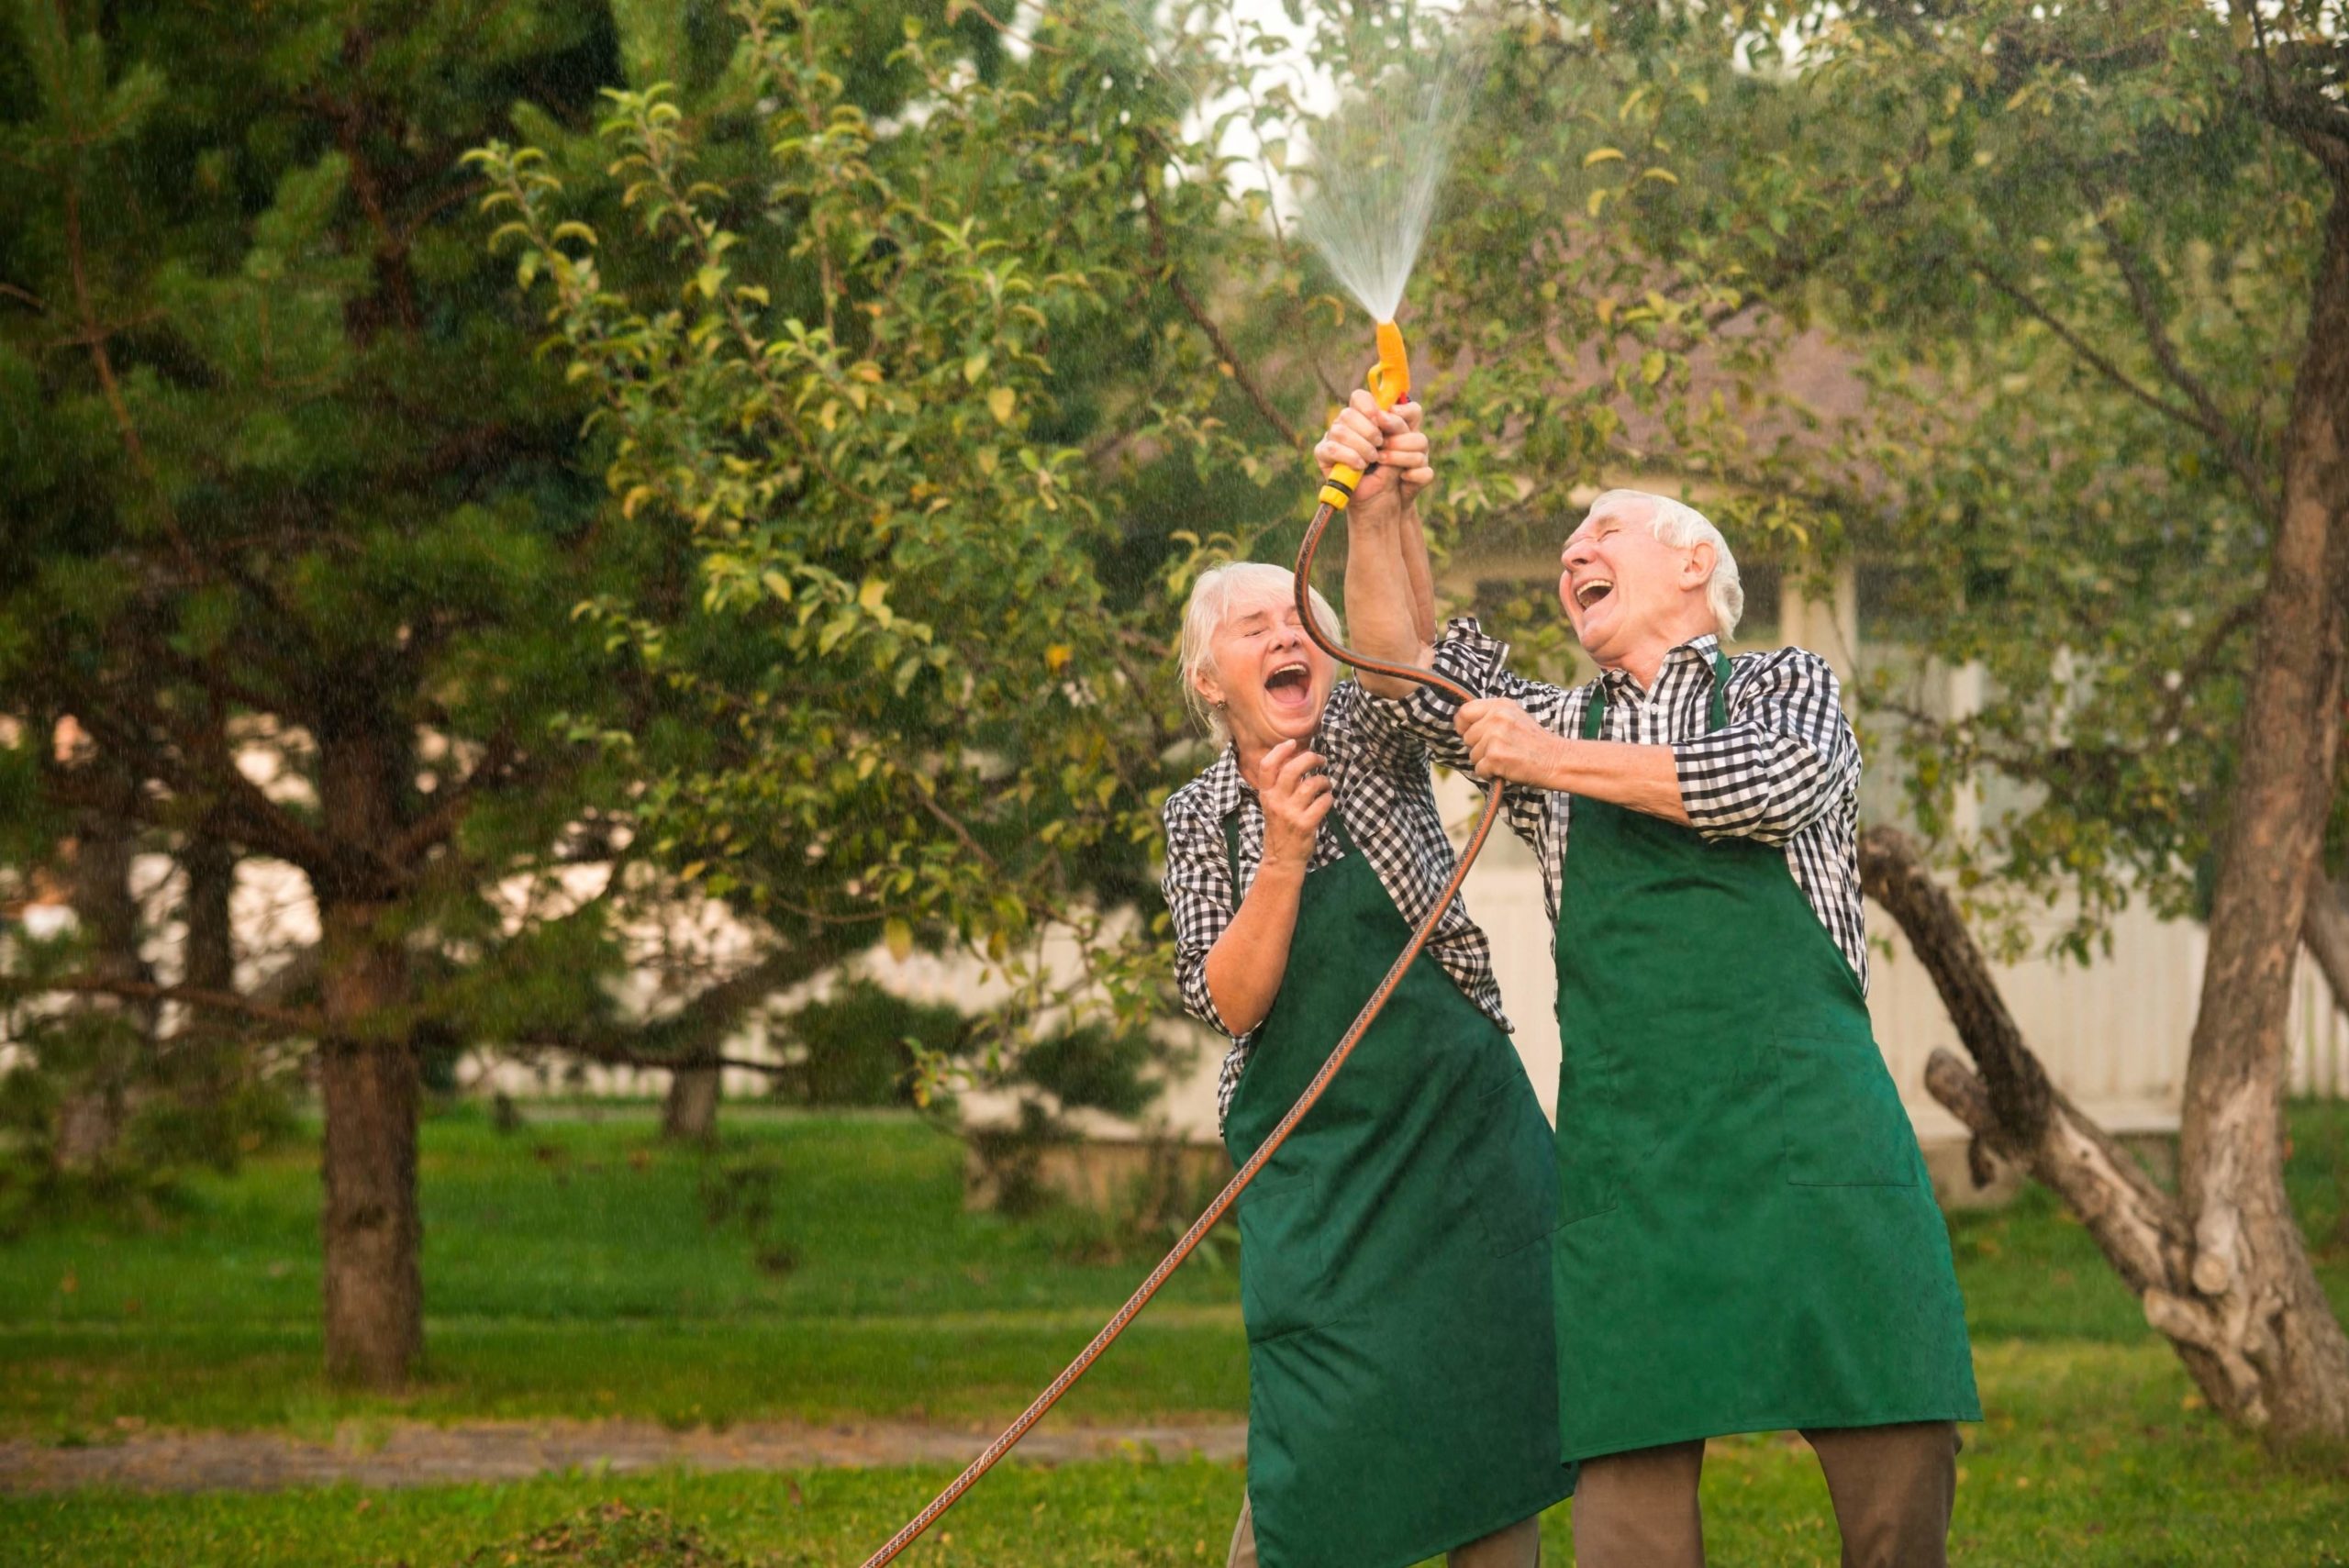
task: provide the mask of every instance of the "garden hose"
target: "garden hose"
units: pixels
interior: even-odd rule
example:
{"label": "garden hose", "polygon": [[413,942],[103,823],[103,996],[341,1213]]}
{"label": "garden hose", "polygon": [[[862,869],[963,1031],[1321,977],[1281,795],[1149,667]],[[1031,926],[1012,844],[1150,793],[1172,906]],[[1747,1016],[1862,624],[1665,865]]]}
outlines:
{"label": "garden hose", "polygon": [[[1484,806],[1452,875],[1379,984],[1296,1102],[1150,1274],[1062,1373],[948,1486],[863,1562],[863,1568],[881,1568],[901,1554],[1026,1435],[1105,1351],[1225,1215],[1314,1106],[1371,1027],[1448,910],[1485,843],[1499,808],[1501,783],[1487,784]],[[1344,509],[1368,470],[1334,469],[1320,494],[1320,504],[1303,538],[1294,571],[1298,620],[1311,641],[1337,662],[1365,672],[1434,688],[1463,703],[1475,695],[1453,681],[1410,664],[1391,663],[1342,647],[1329,637],[1311,608],[1312,563],[1331,517]],[[1383,409],[1408,395],[1409,377],[1401,334],[1390,321],[1378,324],[1380,361],[1367,383]]]}

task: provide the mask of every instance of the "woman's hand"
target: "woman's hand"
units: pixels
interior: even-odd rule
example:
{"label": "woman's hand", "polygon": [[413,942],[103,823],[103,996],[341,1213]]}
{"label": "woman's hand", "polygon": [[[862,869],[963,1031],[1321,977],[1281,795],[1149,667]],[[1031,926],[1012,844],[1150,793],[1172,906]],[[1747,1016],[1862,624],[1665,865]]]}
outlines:
{"label": "woman's hand", "polygon": [[1356,389],[1348,406],[1340,410],[1314,453],[1324,478],[1340,464],[1366,472],[1354,495],[1354,504],[1375,503],[1397,495],[1406,506],[1433,479],[1429,439],[1420,429],[1422,408],[1415,402],[1401,402],[1389,410],[1381,410],[1367,389]]}
{"label": "woman's hand", "polygon": [[1300,873],[1308,868],[1319,827],[1333,805],[1333,786],[1325,769],[1325,760],[1293,740],[1285,740],[1266,751],[1262,766],[1269,782],[1259,791],[1265,819],[1264,862]]}

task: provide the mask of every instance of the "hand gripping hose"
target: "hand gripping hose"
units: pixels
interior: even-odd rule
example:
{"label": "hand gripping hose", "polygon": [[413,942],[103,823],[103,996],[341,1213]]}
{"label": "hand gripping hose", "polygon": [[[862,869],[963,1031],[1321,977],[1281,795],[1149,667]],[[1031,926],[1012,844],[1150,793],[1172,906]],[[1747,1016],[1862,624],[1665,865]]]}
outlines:
{"label": "hand gripping hose", "polygon": [[[949,1485],[864,1562],[863,1568],[881,1568],[902,1553],[1021,1440],[1113,1342],[1225,1215],[1314,1106],[1379,1016],[1395,988],[1419,955],[1481,851],[1497,813],[1501,785],[1497,780],[1487,785],[1484,806],[1449,880],[1374,993],[1297,1101],[1153,1270],[1074,1359]],[[1332,658],[1357,670],[1432,687],[1464,703],[1475,695],[1447,678],[1412,665],[1388,662],[1342,647],[1330,639],[1315,617],[1310,601],[1310,573],[1321,539],[1333,515],[1344,509],[1364,474],[1343,467],[1333,472],[1303,539],[1294,572],[1299,622],[1314,643]],[[1408,373],[1400,336],[1391,322],[1379,324],[1380,365],[1369,381],[1381,407],[1390,406],[1408,393]]]}

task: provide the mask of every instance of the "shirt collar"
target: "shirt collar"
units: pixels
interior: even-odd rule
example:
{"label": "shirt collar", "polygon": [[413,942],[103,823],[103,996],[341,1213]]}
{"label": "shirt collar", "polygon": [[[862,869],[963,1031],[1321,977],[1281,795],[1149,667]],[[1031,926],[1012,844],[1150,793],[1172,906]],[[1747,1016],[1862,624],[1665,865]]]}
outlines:
{"label": "shirt collar", "polygon": [[[1716,633],[1704,633],[1676,646],[1668,651],[1659,670],[1658,685],[1662,684],[1667,673],[1675,665],[1694,662],[1703,665],[1709,672],[1720,641]],[[1628,668],[1613,668],[1602,671],[1602,677],[1612,691],[1636,691],[1640,689]]]}
{"label": "shirt collar", "polygon": [[1213,817],[1219,820],[1238,808],[1245,795],[1252,793],[1241,775],[1238,762],[1236,742],[1229,742],[1217,759],[1200,776],[1207,804]]}

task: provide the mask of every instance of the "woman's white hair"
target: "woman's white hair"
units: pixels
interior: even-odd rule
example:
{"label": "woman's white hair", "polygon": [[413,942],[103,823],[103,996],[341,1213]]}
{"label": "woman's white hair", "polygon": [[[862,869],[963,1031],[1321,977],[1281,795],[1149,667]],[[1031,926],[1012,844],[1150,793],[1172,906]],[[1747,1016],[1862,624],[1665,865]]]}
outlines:
{"label": "woman's white hair", "polygon": [[1680,501],[1639,490],[1617,489],[1603,493],[1591,503],[1585,520],[1610,512],[1629,515],[1641,510],[1653,536],[1670,548],[1683,549],[1705,542],[1714,548],[1717,562],[1706,586],[1708,605],[1716,620],[1719,637],[1725,643],[1732,638],[1744,608],[1744,594],[1736,560],[1721,532],[1700,512]]}
{"label": "woman's white hair", "polygon": [[[1180,676],[1184,697],[1194,716],[1203,724],[1218,750],[1228,744],[1231,736],[1223,713],[1200,692],[1197,676],[1213,668],[1213,639],[1228,616],[1235,590],[1254,584],[1276,588],[1284,601],[1294,600],[1295,574],[1288,568],[1263,562],[1235,562],[1203,573],[1194,584],[1186,610],[1180,639]],[[1330,642],[1343,644],[1340,621],[1317,588],[1309,594],[1317,622]]]}

